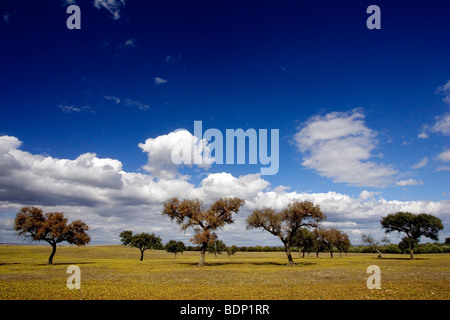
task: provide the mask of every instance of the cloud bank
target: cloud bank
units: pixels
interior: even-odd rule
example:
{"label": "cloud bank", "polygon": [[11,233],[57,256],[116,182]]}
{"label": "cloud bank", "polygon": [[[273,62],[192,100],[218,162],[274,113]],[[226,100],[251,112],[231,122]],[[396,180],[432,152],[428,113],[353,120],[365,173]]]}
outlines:
{"label": "cloud bank", "polygon": [[[189,242],[192,230],[181,234],[177,226],[161,215],[163,202],[172,197],[189,198],[199,198],[207,205],[224,196],[236,196],[245,199],[246,203],[237,216],[235,224],[226,227],[218,234],[228,245],[279,245],[278,240],[269,234],[256,230],[245,230],[245,219],[254,209],[269,206],[279,210],[294,200],[309,200],[319,204],[328,217],[327,224],[337,226],[349,234],[353,243],[360,243],[360,233],[381,234],[379,220],[381,216],[398,211],[407,211],[415,213],[426,212],[440,217],[447,226],[449,222],[450,201],[414,201],[384,200],[380,193],[366,190],[355,196],[333,192],[321,193],[308,193],[291,191],[285,186],[273,187],[258,174],[249,174],[236,177],[227,172],[209,173],[197,184],[190,182],[188,177],[181,176],[172,168],[167,167],[168,145],[176,139],[190,138],[186,131],[178,131],[146,141],[138,146],[149,155],[149,162],[144,166],[148,173],[126,172],[118,159],[100,158],[94,153],[84,153],[73,159],[62,159],[30,153],[21,149],[22,142],[14,136],[0,136],[0,242],[19,242],[13,231],[13,220],[20,207],[30,205],[42,207],[46,211],[63,211],[71,219],[81,219],[91,226],[90,233],[94,243],[119,243],[118,234],[125,229],[157,233],[166,241],[173,239]],[[347,135],[337,123],[336,130],[324,138],[333,139]],[[319,135],[312,129],[307,136],[316,141]],[[361,123],[358,132],[367,130]],[[341,119],[353,124],[354,119]]]}

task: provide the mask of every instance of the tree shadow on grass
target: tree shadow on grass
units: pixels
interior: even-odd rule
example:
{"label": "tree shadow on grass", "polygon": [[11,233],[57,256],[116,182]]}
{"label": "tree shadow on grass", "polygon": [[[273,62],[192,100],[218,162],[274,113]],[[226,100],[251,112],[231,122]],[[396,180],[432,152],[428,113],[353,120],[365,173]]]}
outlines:
{"label": "tree shadow on grass", "polygon": [[[227,262],[205,262],[204,266],[209,267],[217,266],[230,265],[243,265],[248,264],[246,265],[268,266],[287,266],[289,265],[285,262],[279,262],[263,261],[265,262],[259,261],[252,262],[248,261],[231,261]],[[312,262],[298,262],[297,264],[292,267],[301,266],[314,265],[318,263]],[[179,264],[183,264],[193,266],[198,266],[198,262],[178,262]]]}
{"label": "tree shadow on grass", "polygon": [[58,263],[52,263],[54,264],[42,263],[36,265],[41,266],[50,266],[55,265],[53,266],[62,265],[79,265],[90,264],[94,264],[94,262],[62,262]]}
{"label": "tree shadow on grass", "polygon": [[0,266],[5,265],[14,265],[19,264],[21,263],[15,262],[2,262],[1,261]]}
{"label": "tree shadow on grass", "polygon": [[382,258],[374,258],[377,260],[396,260],[405,261],[426,260],[430,260],[430,258],[418,257],[414,257],[416,258],[412,259],[409,257],[384,257]]}

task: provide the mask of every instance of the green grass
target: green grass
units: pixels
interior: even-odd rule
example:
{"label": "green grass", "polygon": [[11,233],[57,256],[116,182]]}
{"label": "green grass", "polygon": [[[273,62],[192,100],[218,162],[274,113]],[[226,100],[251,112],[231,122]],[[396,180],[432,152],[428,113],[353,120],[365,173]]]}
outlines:
{"label": "green grass", "polygon": [[[321,253],[318,260],[313,253],[305,258],[298,258],[298,254],[294,253],[297,266],[289,267],[284,252],[239,252],[229,258],[225,255],[206,255],[206,267],[198,268],[199,252],[185,252],[176,256],[163,251],[145,251],[144,261],[139,261],[140,254],[138,249],[120,246],[90,246],[82,247],[64,246],[58,247],[53,265],[46,265],[51,246],[4,246],[0,247],[0,299],[151,299],[262,299],[413,299],[450,299],[450,254],[438,254],[416,255],[416,260],[409,260],[407,255],[385,254],[383,259],[378,259],[376,254],[350,254],[341,258],[336,254],[332,260],[327,253]],[[70,275],[66,273],[67,267],[73,264],[81,268],[81,290],[68,290],[66,280]],[[381,289],[369,290],[366,285],[368,265],[378,265],[381,270]]]}

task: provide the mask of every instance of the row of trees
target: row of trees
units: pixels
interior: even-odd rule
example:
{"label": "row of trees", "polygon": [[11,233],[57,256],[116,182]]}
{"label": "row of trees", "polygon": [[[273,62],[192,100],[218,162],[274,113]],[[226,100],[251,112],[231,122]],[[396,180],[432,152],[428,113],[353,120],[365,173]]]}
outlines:
{"label": "row of trees", "polygon": [[[319,224],[327,218],[318,206],[309,201],[294,201],[281,211],[277,211],[269,207],[254,210],[248,217],[246,221],[247,229],[261,229],[279,238],[281,242],[288,261],[288,265],[295,265],[291,253],[291,247],[302,248],[303,252],[314,252],[318,255],[319,251],[328,250],[333,256],[333,248],[337,248],[340,253],[347,251],[350,246],[350,242],[346,234],[336,228],[323,228]],[[234,222],[233,214],[236,214],[244,203],[244,199],[234,198],[221,198],[207,208],[199,199],[184,199],[172,198],[164,203],[162,213],[180,226],[181,231],[185,231],[191,227],[194,231],[194,235],[190,240],[200,248],[200,258],[199,267],[204,265],[206,252],[222,252],[226,246],[219,240],[216,231]],[[43,213],[41,209],[34,207],[24,207],[17,213],[14,227],[18,234],[24,238],[36,241],[47,241],[53,249],[48,261],[51,265],[56,249],[56,244],[63,241],[80,246],[89,243],[88,225],[80,220],[69,223],[62,212]],[[428,214],[420,214],[416,215],[406,212],[399,212],[382,217],[380,223],[386,233],[397,232],[404,234],[403,242],[410,247],[411,260],[414,258],[414,246],[422,236],[438,241],[438,232],[444,228],[440,219]],[[123,245],[129,245],[141,249],[141,261],[145,250],[161,246],[161,238],[153,234],[144,233],[133,235],[133,231],[127,230],[119,234]],[[179,243],[170,241],[166,245],[168,251],[177,253],[186,248]],[[367,236],[364,241],[376,247],[381,242]]]}

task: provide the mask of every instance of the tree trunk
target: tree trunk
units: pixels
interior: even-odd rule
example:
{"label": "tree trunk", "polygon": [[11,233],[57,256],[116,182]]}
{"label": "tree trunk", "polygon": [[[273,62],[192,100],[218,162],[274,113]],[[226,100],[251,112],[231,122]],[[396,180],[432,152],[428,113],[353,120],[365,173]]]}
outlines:
{"label": "tree trunk", "polygon": [[303,251],[302,257],[305,258],[305,251]]}
{"label": "tree trunk", "polygon": [[200,257],[200,261],[198,265],[196,266],[200,267],[203,267],[205,262],[205,256],[207,247],[207,243],[204,243],[201,248]]}
{"label": "tree trunk", "polygon": [[412,259],[413,261],[414,257],[414,244],[412,243],[410,243],[410,259]]}
{"label": "tree trunk", "polygon": [[288,266],[293,266],[297,264],[295,263],[294,262],[289,249],[289,245],[286,243],[284,243],[285,248],[285,252],[287,256],[288,260]]}
{"label": "tree trunk", "polygon": [[319,251],[317,251],[316,254],[316,258],[319,258]]}
{"label": "tree trunk", "polygon": [[330,255],[332,259],[333,257],[333,253],[331,248],[330,250]]}
{"label": "tree trunk", "polygon": [[141,252],[140,261],[143,261],[144,254],[144,250],[140,249]]}
{"label": "tree trunk", "polygon": [[50,243],[52,247],[52,251],[50,255],[48,260],[48,264],[53,264],[53,258],[55,254],[56,250],[56,243]]}
{"label": "tree trunk", "polygon": [[376,250],[379,255],[378,258],[383,258],[382,252],[380,252],[377,248]]}

